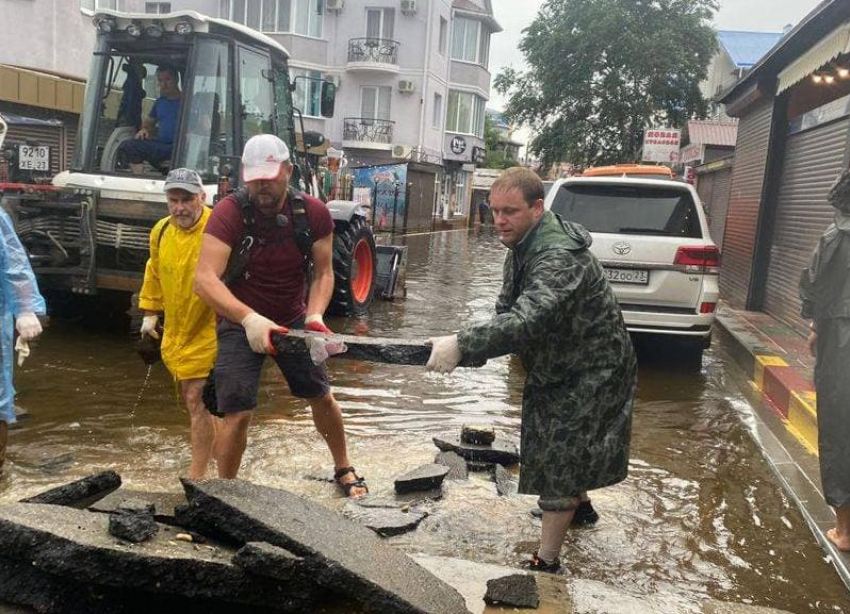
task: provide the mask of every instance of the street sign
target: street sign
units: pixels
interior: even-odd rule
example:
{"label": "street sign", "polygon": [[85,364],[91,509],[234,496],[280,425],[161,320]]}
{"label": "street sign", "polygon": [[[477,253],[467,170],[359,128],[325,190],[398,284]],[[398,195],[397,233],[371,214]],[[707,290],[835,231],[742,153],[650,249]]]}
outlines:
{"label": "street sign", "polygon": [[681,138],[681,134],[679,130],[663,128],[649,129],[645,132],[643,148],[643,155],[642,160],[645,162],[653,162],[665,164],[670,164],[678,162]]}

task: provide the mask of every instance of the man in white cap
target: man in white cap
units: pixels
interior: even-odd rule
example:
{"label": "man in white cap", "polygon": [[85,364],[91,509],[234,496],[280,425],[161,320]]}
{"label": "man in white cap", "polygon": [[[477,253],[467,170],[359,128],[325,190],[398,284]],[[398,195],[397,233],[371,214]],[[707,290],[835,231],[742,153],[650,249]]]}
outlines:
{"label": "man in white cap", "polygon": [[[220,316],[217,328],[219,351],[215,367],[215,389],[219,413],[224,414],[215,446],[220,478],[236,478],[247,441],[247,432],[257,400],[260,372],[267,353],[273,356],[293,395],[309,402],[316,428],[325,439],[335,462],[335,479],[347,496],[358,497],[367,493],[366,485],[349,461],[341,411],[332,394],[324,365],[314,365],[308,355],[275,355],[270,334],[300,328],[319,333],[331,333],[321,318],[333,294],[334,276],[332,267],[333,221],[323,202],[288,187],[293,170],[287,145],[274,135],[256,135],[246,143],[242,157],[242,178],[248,192],[231,195],[217,203],[205,232],[196,278],[196,291]],[[312,276],[308,295],[306,264],[312,261]]]}
{"label": "man in white cap", "polygon": [[155,225],[150,234],[150,257],[147,263],[143,285],[139,297],[139,308],[145,312],[141,328],[142,336],[159,337],[159,314],[164,313],[164,328],[161,347],[162,359],[179,386],[181,398],[189,414],[192,457],[188,477],[193,480],[205,477],[212,455],[217,421],[207,410],[202,399],[203,388],[216,356],[215,312],[194,293],[194,276],[200,252],[204,229],[212,212],[205,204],[205,193],[200,175],[191,169],[179,168],[168,173],[164,186],[169,214]]}

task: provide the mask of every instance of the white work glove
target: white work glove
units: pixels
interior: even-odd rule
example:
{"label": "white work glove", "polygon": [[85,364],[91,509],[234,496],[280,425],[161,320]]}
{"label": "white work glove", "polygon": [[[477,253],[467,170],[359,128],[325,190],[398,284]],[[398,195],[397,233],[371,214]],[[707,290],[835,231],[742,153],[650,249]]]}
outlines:
{"label": "white work glove", "polygon": [[446,374],[450,373],[459,365],[461,358],[461,352],[459,347],[457,335],[446,336],[428,339],[427,344],[432,346],[431,354],[426,366],[428,370]]}
{"label": "white work glove", "polygon": [[279,325],[255,312],[252,312],[243,319],[241,323],[245,330],[251,348],[254,352],[264,354],[275,354],[274,347],[271,342],[271,333],[274,332],[288,333],[288,329]]}
{"label": "white work glove", "polygon": [[31,352],[29,342],[20,335],[17,339],[15,346],[15,350],[17,353],[17,366],[20,367],[22,366],[25,360],[29,356]]}
{"label": "white work glove", "polygon": [[148,315],[143,317],[140,332],[142,336],[149,336],[155,339],[159,339],[159,334],[157,328],[159,320],[159,316],[155,314],[156,315]]}
{"label": "white work glove", "polygon": [[35,339],[42,331],[42,327],[37,317],[34,313],[21,313],[16,320],[15,325],[19,335],[25,341],[29,341]]}

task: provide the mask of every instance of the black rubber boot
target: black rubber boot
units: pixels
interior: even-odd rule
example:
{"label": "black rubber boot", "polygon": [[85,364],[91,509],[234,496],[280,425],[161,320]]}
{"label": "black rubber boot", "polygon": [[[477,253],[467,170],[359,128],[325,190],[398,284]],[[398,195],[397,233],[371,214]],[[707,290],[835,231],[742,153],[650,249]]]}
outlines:
{"label": "black rubber boot", "polygon": [[582,501],[576,509],[575,513],[571,522],[571,525],[576,526],[587,526],[595,524],[599,520],[599,516],[593,507],[590,501]]}
{"label": "black rubber boot", "polygon": [[558,574],[561,569],[560,561],[557,559],[550,563],[539,558],[535,552],[532,559],[522,562],[521,567],[530,571],[541,572],[545,573]]}

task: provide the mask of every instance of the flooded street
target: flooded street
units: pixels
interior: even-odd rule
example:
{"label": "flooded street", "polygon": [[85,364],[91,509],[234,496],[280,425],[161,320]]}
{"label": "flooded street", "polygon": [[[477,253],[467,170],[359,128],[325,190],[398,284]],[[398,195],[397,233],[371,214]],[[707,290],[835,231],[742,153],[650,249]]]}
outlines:
{"label": "flooded street", "polygon": [[[602,583],[638,597],[662,594],[688,608],[708,598],[786,609],[792,612],[850,612],[848,594],[796,509],[782,491],[746,430],[750,408],[739,388],[745,379],[718,343],[707,354],[701,374],[678,369],[676,357],[657,345],[640,347],[641,372],[633,432],[630,477],[622,484],[591,494],[602,519],[595,527],[571,530],[563,551],[568,575]],[[188,418],[178,406],[174,386],[162,364],[155,366],[145,389],[146,370],[129,335],[54,321],[17,377],[18,403],[29,414],[11,434],[6,472],[0,483],[0,499],[8,502],[102,469],[115,469],[131,489],[180,491],[177,476],[189,466]],[[430,438],[469,423],[493,424],[499,432],[517,438],[524,373],[518,360],[503,357],[478,370],[462,369],[448,377],[426,373],[423,368],[331,361],[331,381],[345,414],[352,459],[374,493],[391,492],[393,478],[432,459],[437,451]],[[392,337],[430,336],[448,333],[465,322],[490,316],[498,292],[505,250],[491,234],[461,231],[409,237],[407,300],[377,303],[364,321],[328,321],[334,331]],[[488,474],[477,473],[467,482],[447,482],[444,499],[426,504],[431,514],[414,533],[390,539],[405,551],[496,564],[515,564],[536,549],[540,523],[528,513],[537,504],[534,497],[498,497]],[[302,493],[341,511],[346,503],[333,485],[321,480],[332,473],[331,459],[304,403],[291,400],[273,363],[268,362],[241,478]]]}

